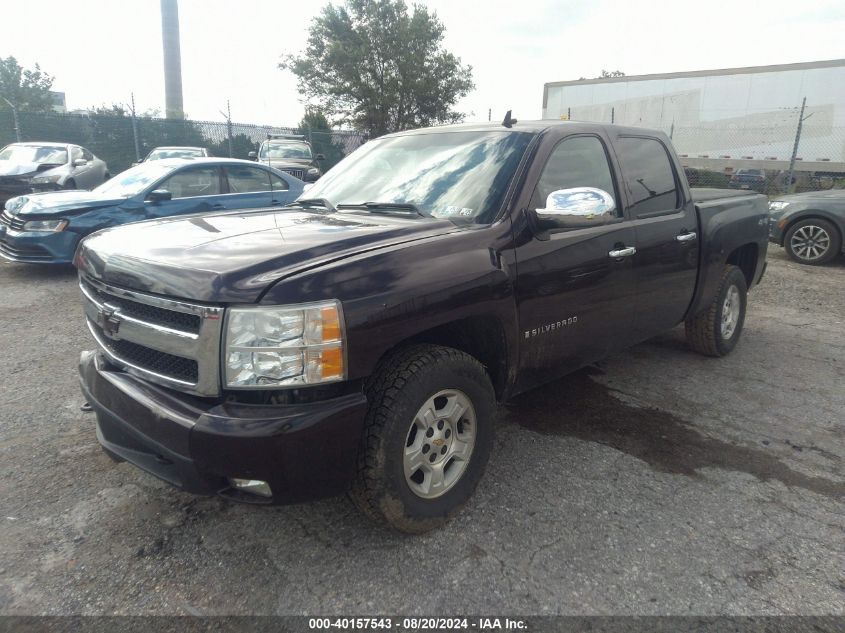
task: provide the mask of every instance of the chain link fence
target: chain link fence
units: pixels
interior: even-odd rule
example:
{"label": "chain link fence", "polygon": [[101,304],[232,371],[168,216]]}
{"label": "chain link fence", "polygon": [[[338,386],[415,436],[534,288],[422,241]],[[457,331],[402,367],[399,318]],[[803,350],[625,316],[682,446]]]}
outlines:
{"label": "chain link fence", "polygon": [[363,143],[365,139],[361,132],[348,130],[321,130],[306,128],[266,126],[240,123],[134,117],[129,114],[71,114],[16,112],[0,109],[0,147],[18,141],[62,142],[81,145],[105,161],[113,175],[127,168],[157,146],[195,146],[207,148],[214,156],[246,159],[269,134],[291,134],[302,135],[311,143],[314,154],[325,155],[324,169],[328,169]]}

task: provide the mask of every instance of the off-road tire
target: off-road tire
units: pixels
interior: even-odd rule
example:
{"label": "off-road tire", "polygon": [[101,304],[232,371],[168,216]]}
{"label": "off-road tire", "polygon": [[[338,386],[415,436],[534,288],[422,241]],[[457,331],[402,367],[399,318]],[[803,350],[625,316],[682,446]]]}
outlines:
{"label": "off-road tire", "polygon": [[[689,319],[685,322],[686,338],[690,347],[695,351],[708,356],[719,357],[724,356],[731,352],[736,345],[742,333],[747,304],[747,284],[744,274],[738,267],[731,265],[726,265],[723,271],[720,283],[715,298],[707,309],[696,317]],[[740,310],[737,322],[731,335],[726,338],[722,336],[723,308],[729,290],[733,287],[737,288],[739,294]]]}
{"label": "off-road tire", "polygon": [[[483,366],[473,357],[456,349],[434,345],[413,345],[398,351],[386,359],[364,386],[369,404],[359,456],[358,472],[350,493],[353,503],[364,513],[377,522],[404,533],[417,534],[437,528],[454,516],[471,496],[482,476],[493,444],[496,404],[494,391],[488,375]],[[467,396],[472,404],[476,418],[475,443],[470,457],[460,478],[439,498],[424,499],[414,493],[405,478],[403,456],[410,426],[416,414],[429,398],[444,389],[457,389]]]}
{"label": "off-road tire", "polygon": [[[809,265],[819,265],[824,264],[834,259],[841,252],[842,244],[842,238],[836,227],[831,222],[821,219],[813,218],[809,218],[797,222],[788,229],[784,237],[783,243],[787,254],[792,260],[798,263]],[[814,259],[809,259],[799,256],[793,249],[792,240],[796,232],[806,227],[817,227],[823,230],[828,236],[829,241],[827,251],[819,257]]]}

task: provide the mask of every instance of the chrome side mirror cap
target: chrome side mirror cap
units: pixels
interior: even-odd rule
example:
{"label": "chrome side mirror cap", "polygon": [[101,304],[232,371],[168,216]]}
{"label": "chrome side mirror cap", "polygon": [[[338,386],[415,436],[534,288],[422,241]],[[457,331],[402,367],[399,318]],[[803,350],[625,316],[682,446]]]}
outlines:
{"label": "chrome side mirror cap", "polygon": [[589,187],[578,187],[553,191],[547,198],[545,208],[535,210],[542,229],[547,230],[581,228],[604,225],[616,219],[616,208],[613,196],[609,193],[601,189]]}

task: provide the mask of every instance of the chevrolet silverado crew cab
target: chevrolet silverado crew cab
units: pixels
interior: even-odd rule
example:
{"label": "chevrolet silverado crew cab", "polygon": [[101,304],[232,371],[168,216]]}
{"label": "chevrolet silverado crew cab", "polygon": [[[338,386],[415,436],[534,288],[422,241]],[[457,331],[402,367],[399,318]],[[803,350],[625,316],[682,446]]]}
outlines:
{"label": "chevrolet silverado crew cab", "polygon": [[447,126],[388,135],[368,143],[338,164],[291,207],[154,220],[104,230],[85,239],[75,253],[87,322],[98,348],[80,358],[82,392],[97,414],[96,433],[105,451],[185,490],[256,503],[290,503],[348,491],[360,510],[383,523],[411,534],[431,529],[451,517],[472,494],[492,450],[496,404],[685,322],[690,347],[709,356],[724,356],[735,347],[743,329],[747,293],[764,274],[768,223],[767,199],[753,192],[690,190],[667,136],[657,131],[565,121],[516,122],[509,117],[501,124]]}

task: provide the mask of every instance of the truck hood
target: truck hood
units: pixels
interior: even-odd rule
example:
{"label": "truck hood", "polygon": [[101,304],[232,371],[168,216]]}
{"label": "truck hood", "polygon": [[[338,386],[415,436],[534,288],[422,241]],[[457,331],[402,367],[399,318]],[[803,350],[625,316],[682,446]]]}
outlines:
{"label": "truck hood", "polygon": [[9,201],[6,205],[7,210],[13,215],[36,215],[40,216],[49,215],[61,216],[70,213],[75,214],[98,208],[117,205],[125,201],[125,198],[117,198],[88,191],[56,191],[23,195]]}
{"label": "truck hood", "polygon": [[256,211],[193,216],[166,220],[155,220],[103,230],[85,239],[76,251],[75,264],[82,272],[110,284],[172,297],[214,303],[253,303],[275,282],[288,275],[370,250],[391,246],[459,230],[455,225],[447,220],[431,218],[408,219],[382,215],[322,213],[293,210],[260,210]]}

